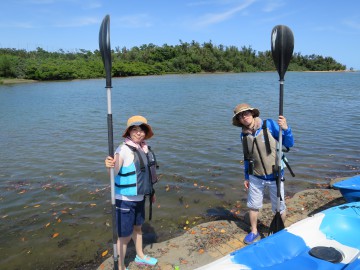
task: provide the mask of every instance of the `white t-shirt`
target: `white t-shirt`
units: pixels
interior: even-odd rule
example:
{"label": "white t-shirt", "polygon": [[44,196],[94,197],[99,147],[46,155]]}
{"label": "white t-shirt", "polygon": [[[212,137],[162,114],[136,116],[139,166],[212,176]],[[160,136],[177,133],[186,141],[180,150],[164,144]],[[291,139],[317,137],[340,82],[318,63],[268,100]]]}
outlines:
{"label": "white t-shirt", "polygon": [[134,159],[134,154],[132,150],[130,150],[130,148],[124,144],[122,144],[116,149],[115,154],[119,154],[119,155],[123,160],[123,166],[126,167],[133,163]]}

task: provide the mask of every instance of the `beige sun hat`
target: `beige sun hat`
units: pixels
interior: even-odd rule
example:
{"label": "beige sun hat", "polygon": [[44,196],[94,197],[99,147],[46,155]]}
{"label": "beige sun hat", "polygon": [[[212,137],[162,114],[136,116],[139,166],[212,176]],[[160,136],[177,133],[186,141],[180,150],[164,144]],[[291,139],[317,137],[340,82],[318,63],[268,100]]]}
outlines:
{"label": "beige sun hat", "polygon": [[243,127],[243,126],[240,122],[240,121],[237,116],[238,116],[239,113],[250,110],[251,112],[252,110],[253,117],[259,117],[260,113],[260,111],[256,108],[251,107],[249,104],[243,103],[242,104],[238,104],[234,109],[234,115],[232,119],[232,122],[234,126]]}
{"label": "beige sun hat", "polygon": [[148,123],[146,118],[142,116],[138,115],[137,115],[129,118],[127,122],[127,127],[122,136],[122,137],[127,138],[125,137],[129,136],[129,129],[133,126],[138,126],[142,125],[146,127],[147,129],[146,134],[144,139],[150,139],[154,134],[151,127]]}

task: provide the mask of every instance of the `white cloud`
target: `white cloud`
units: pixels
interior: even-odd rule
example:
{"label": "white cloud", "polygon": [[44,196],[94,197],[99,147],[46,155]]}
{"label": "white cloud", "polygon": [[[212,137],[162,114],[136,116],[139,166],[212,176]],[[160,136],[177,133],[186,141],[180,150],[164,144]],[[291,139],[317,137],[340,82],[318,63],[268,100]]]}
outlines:
{"label": "white cloud", "polygon": [[351,28],[358,30],[360,30],[360,22],[351,20],[346,20],[342,23],[345,25]]}
{"label": "white cloud", "polygon": [[126,28],[144,28],[151,27],[153,24],[150,20],[148,16],[145,14],[140,14],[136,15],[128,16],[123,16],[114,20],[114,21],[116,24],[118,26]]}
{"label": "white cloud", "polygon": [[28,29],[35,28],[33,24],[28,22],[0,22],[0,28],[11,28]]}
{"label": "white cloud", "polygon": [[90,2],[86,1],[82,4],[84,5],[84,9],[97,9],[102,7],[103,6],[101,2],[95,1]]}
{"label": "white cloud", "polygon": [[200,18],[196,24],[199,27],[205,27],[209,25],[215,24],[229,19],[234,16],[237,12],[243,11],[256,1],[257,0],[245,0],[244,2],[237,6],[224,12],[215,14],[216,13],[207,14]]}
{"label": "white cloud", "polygon": [[314,31],[323,32],[331,32],[336,31],[336,27],[332,26],[328,25],[330,26],[317,26],[313,28]]}
{"label": "white cloud", "polygon": [[263,9],[264,12],[272,12],[285,5],[285,2],[282,0],[269,0],[267,1],[266,2],[265,7]]}
{"label": "white cloud", "polygon": [[211,2],[207,1],[195,1],[193,2],[187,3],[186,5],[190,7],[194,7],[198,6],[207,5]]}
{"label": "white cloud", "polygon": [[57,27],[61,28],[64,27],[79,27],[91,25],[98,24],[102,23],[101,22],[101,20],[99,18],[95,17],[81,17],[83,18],[79,18],[68,20],[65,22],[60,22],[55,24],[54,26]]}
{"label": "white cloud", "polygon": [[27,3],[34,4],[42,5],[45,4],[52,4],[56,2],[56,0],[30,0],[26,2],[29,2]]}

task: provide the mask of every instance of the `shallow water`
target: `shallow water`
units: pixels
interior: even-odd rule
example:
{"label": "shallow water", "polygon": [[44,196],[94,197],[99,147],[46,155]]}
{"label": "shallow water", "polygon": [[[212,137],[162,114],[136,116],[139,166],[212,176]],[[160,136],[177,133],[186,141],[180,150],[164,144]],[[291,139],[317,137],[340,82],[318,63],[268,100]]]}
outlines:
{"label": "shallow water", "polygon": [[[70,269],[89,261],[102,258],[102,252],[111,249],[111,226],[109,181],[103,161],[107,154],[106,93],[104,80],[38,83],[22,85],[0,86],[0,149],[1,153],[0,174],[0,240],[1,264],[4,269]],[[154,130],[155,136],[148,142],[156,152],[160,167],[161,180],[156,188],[158,201],[153,210],[153,220],[144,227],[146,242],[162,241],[183,232],[184,228],[212,218],[225,217],[233,208],[243,214],[245,207],[246,194],[243,189],[242,151],[239,136],[240,129],[231,125],[232,111],[236,104],[246,102],[260,109],[262,118],[275,118],[278,113],[279,85],[277,73],[247,73],[243,74],[179,75],[113,79],[112,95],[115,145],[119,143],[128,117],[135,114],[141,114],[147,117]],[[296,175],[295,179],[288,175],[286,182],[286,190],[289,195],[303,189],[328,183],[330,179],[359,174],[360,117],[359,100],[360,73],[304,73],[288,72],[285,77],[284,113],[293,130],[296,145],[287,156]]]}

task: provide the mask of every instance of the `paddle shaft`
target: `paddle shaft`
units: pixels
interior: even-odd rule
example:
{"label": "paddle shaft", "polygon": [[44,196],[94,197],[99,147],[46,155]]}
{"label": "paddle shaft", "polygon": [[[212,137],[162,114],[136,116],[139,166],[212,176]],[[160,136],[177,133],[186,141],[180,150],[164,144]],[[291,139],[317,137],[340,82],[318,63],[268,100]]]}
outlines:
{"label": "paddle shaft", "polygon": [[[112,67],[111,58],[110,35],[110,19],[109,15],[106,15],[102,23],[100,28],[99,39],[99,45],[101,54],[105,69],[106,77],[107,104],[107,116],[108,138],[108,150],[109,156],[114,157],[113,130],[112,110],[111,91],[112,86],[111,77]],[[118,257],[117,242],[118,238],[116,224],[116,214],[115,191],[114,168],[110,168],[110,181],[111,193],[112,215],[112,232],[113,248],[114,270],[118,270]]]}
{"label": "paddle shaft", "polygon": [[112,111],[111,100],[111,85],[109,88],[108,86],[106,87],[107,91],[107,105],[108,111],[107,118],[108,136],[108,150],[109,156],[114,157],[114,153],[113,136],[113,125],[112,114],[111,109]]}
{"label": "paddle shaft", "polygon": [[[277,211],[280,211],[281,191],[280,192],[281,178],[282,178],[281,173],[281,169],[282,149],[282,129],[280,126],[279,129],[278,150],[277,148],[278,152],[276,165],[277,171],[277,177],[276,181],[277,187],[277,199],[278,197],[277,204]],[[284,80],[280,78],[279,102],[279,116],[281,115],[282,117],[283,113],[284,87]]]}
{"label": "paddle shaft", "polygon": [[[271,35],[271,47],[272,57],[278,73],[280,80],[279,107],[279,116],[283,116],[284,90],[284,77],[292,56],[294,45],[294,40],[292,31],[286,26],[282,25],[278,25],[273,28]],[[278,201],[278,205],[277,209],[279,212],[280,206],[280,199],[281,195],[280,192],[281,176],[282,178],[281,171],[282,149],[282,129],[283,128],[279,127],[279,135],[277,151],[277,155],[274,173],[276,173],[277,193]]]}
{"label": "paddle shaft", "polygon": [[[114,168],[110,168],[110,178],[111,194],[112,216],[112,227],[113,231],[112,235],[113,245],[114,269],[114,270],[118,270],[118,262],[117,241],[117,237],[118,239],[116,224],[117,224],[116,217],[116,211],[115,194],[115,190],[114,185],[115,187],[114,174]],[[108,134],[108,144],[109,156],[114,157],[113,134],[113,125],[111,107],[111,79],[110,82],[110,87],[106,86],[107,92],[107,104],[108,112],[107,116]]]}
{"label": "paddle shaft", "polygon": [[[286,26],[282,25],[278,25],[273,28],[271,35],[271,47],[272,57],[278,73],[280,80],[279,108],[279,116],[283,116],[284,90],[284,77],[292,56],[294,45],[294,40],[292,31]],[[277,211],[275,216],[269,227],[269,234],[275,233],[280,230],[284,228],[284,225],[280,215],[281,197],[281,188],[282,172],[281,168],[282,158],[282,146],[283,142],[282,133],[282,129],[280,125],[279,132],[277,148],[277,155],[274,168],[273,173],[276,178],[277,196]]]}

